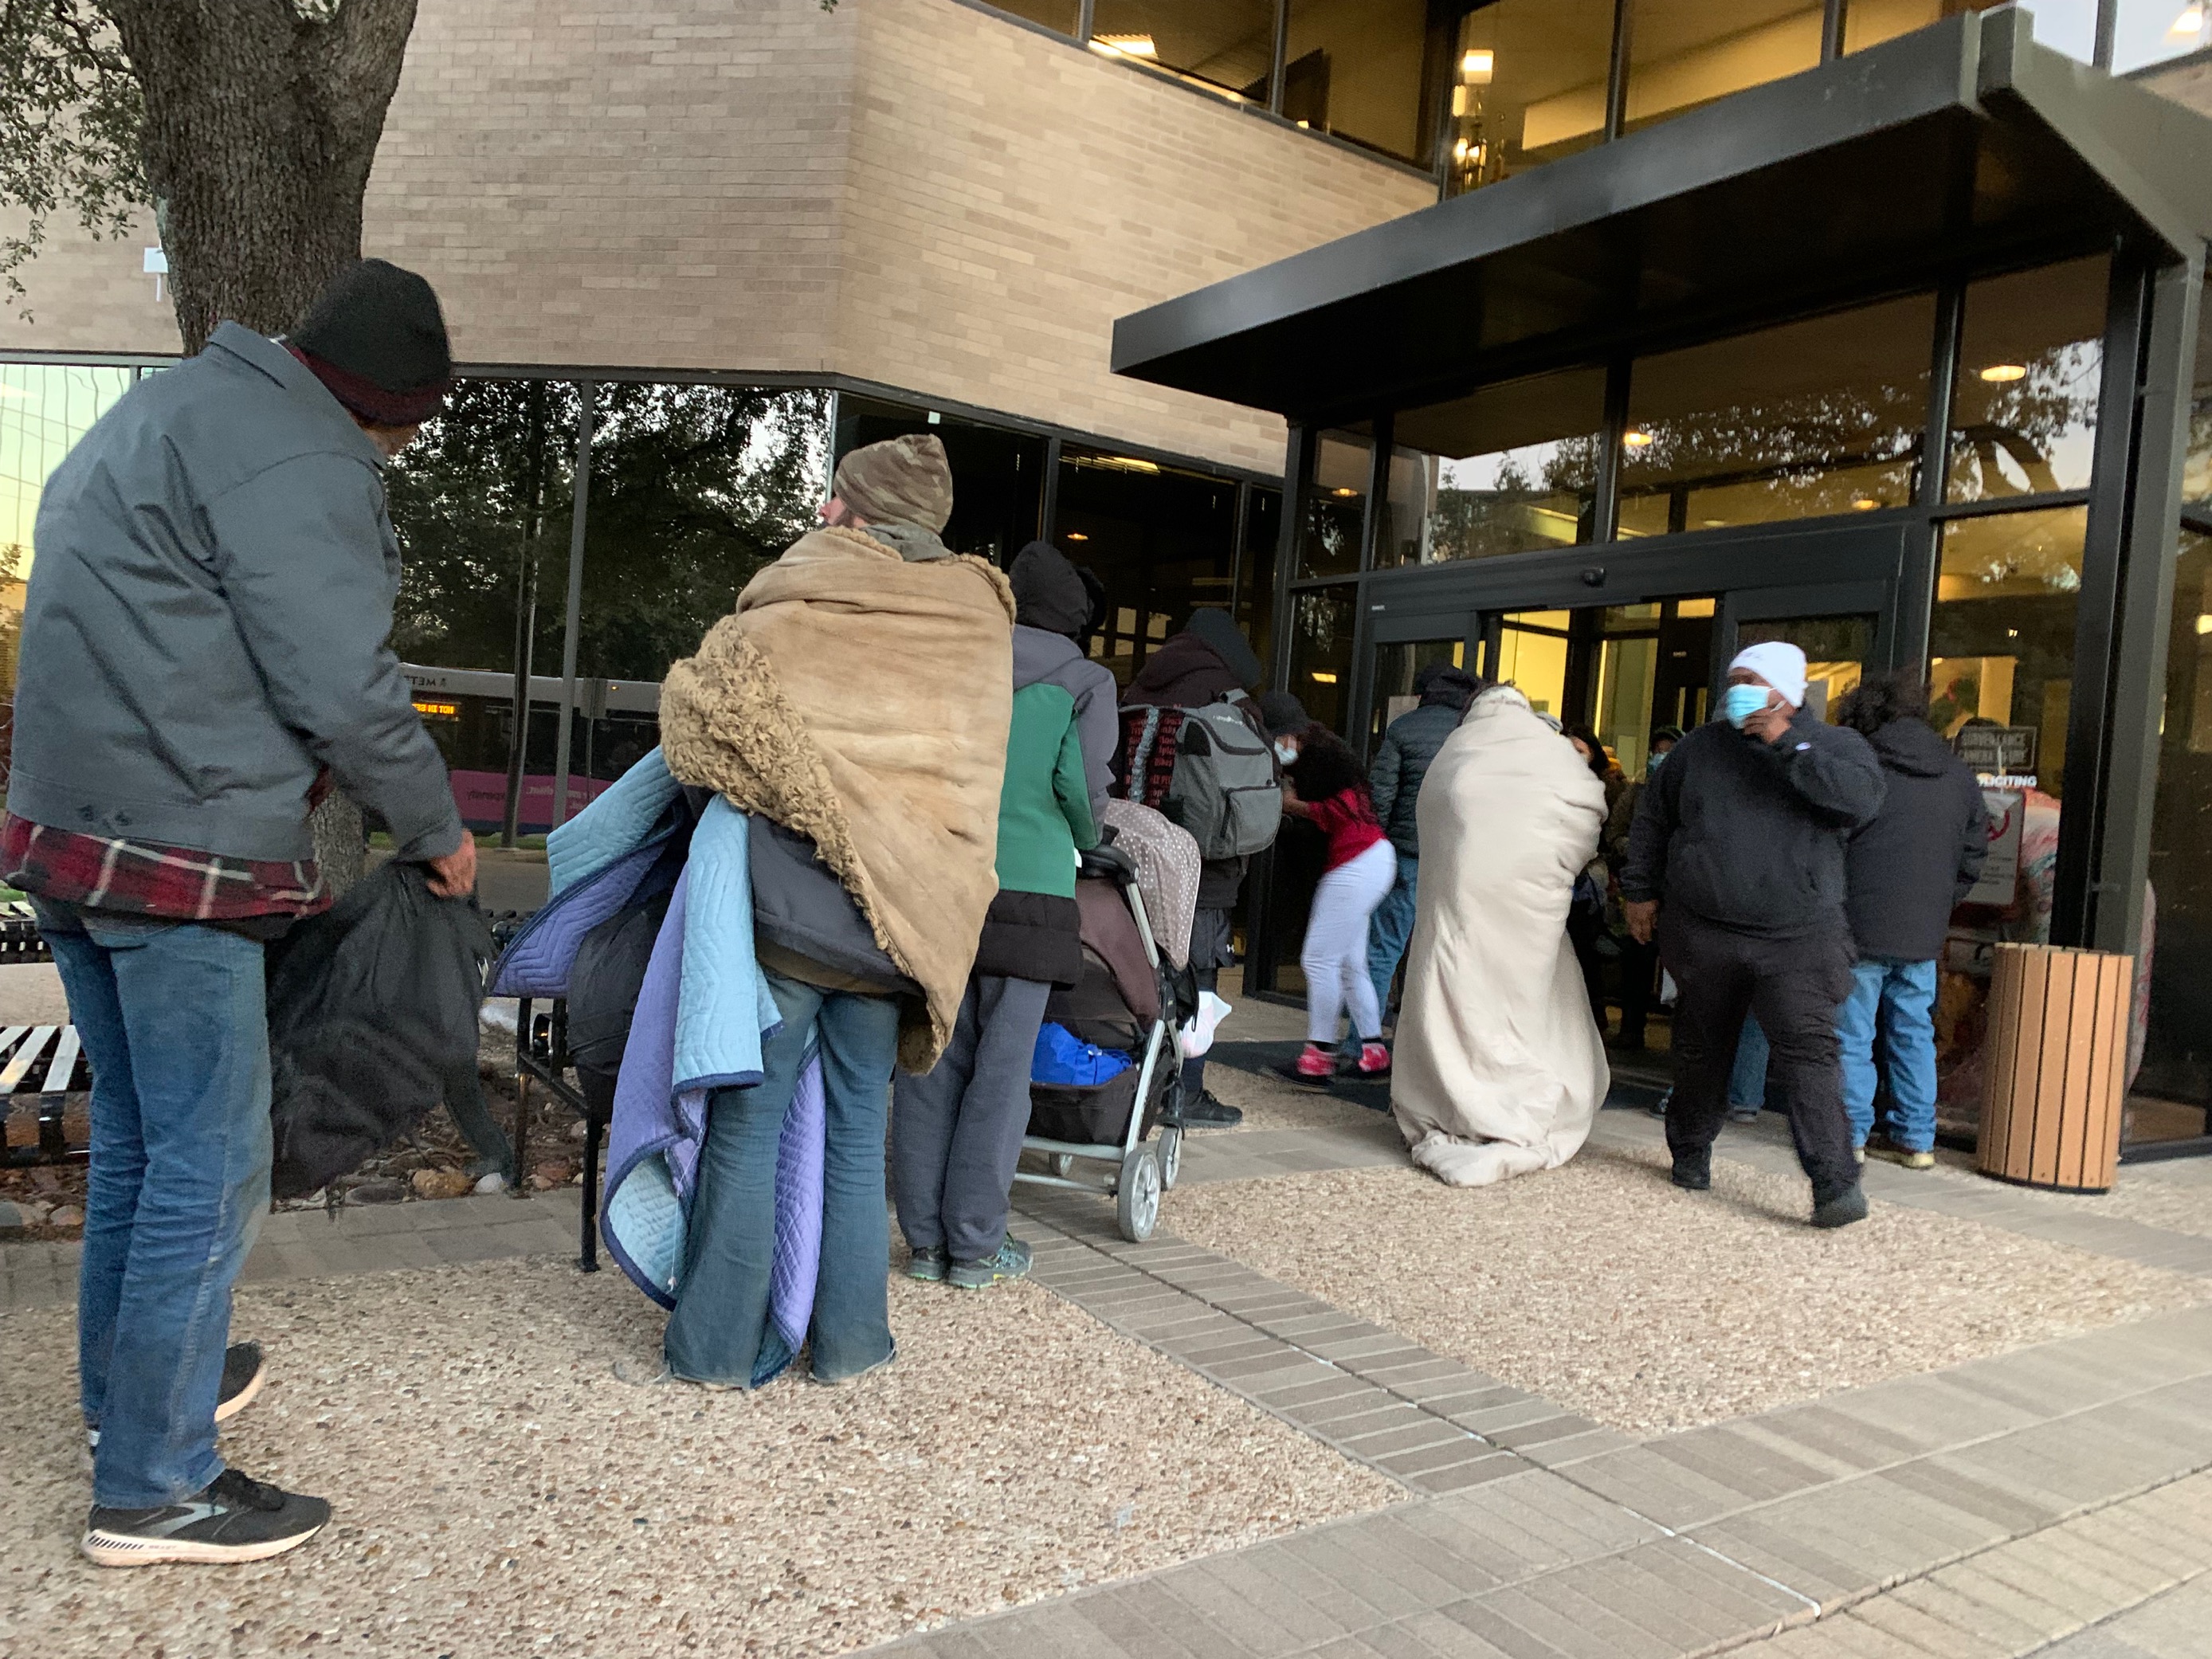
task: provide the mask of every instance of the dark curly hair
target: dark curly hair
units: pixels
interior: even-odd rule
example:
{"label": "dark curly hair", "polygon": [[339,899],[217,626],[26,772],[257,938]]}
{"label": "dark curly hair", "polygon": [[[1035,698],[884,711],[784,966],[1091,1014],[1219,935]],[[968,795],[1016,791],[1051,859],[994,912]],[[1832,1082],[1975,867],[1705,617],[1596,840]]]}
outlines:
{"label": "dark curly hair", "polygon": [[1344,741],[1327,727],[1316,722],[1302,734],[1300,756],[1285,770],[1300,799],[1314,805],[1335,796],[1346,788],[1364,783],[1364,775],[1354,753]]}
{"label": "dark curly hair", "polygon": [[1929,688],[1925,678],[1915,670],[1901,670],[1892,673],[1867,676],[1841,700],[1837,708],[1836,722],[1869,737],[1897,720],[1906,719],[1927,720],[1929,710]]}
{"label": "dark curly hair", "polygon": [[1604,744],[1593,730],[1585,724],[1564,726],[1563,735],[1571,739],[1579,739],[1589,751],[1587,763],[1595,775],[1603,778],[1610,769],[1612,762]]}

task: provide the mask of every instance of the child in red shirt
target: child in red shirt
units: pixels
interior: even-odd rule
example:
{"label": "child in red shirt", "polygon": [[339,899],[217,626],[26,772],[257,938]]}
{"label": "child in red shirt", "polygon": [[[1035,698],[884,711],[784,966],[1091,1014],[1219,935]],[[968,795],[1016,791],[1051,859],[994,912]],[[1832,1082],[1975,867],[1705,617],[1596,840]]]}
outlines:
{"label": "child in red shirt", "polygon": [[1366,961],[1370,918],[1395,884],[1397,857],[1377,820],[1356,757],[1335,733],[1311,720],[1294,696],[1271,692],[1260,699],[1261,712],[1288,779],[1283,801],[1286,815],[1305,817],[1328,837],[1326,870],[1314,897],[1300,956],[1308,995],[1308,1042],[1287,1073],[1299,1082],[1326,1083],[1334,1073],[1340,1021],[1347,1010],[1362,1048],[1355,1069],[1364,1079],[1388,1077],[1391,1060],[1382,1039],[1382,1014]]}

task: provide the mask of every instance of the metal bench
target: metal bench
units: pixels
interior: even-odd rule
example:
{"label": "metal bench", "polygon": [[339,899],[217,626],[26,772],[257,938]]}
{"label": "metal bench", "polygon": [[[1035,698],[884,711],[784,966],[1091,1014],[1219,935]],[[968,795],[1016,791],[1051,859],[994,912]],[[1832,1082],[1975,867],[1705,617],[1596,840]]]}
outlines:
{"label": "metal bench", "polygon": [[608,1118],[593,1109],[575,1085],[567,1079],[574,1063],[567,1045],[567,1012],[565,999],[552,999],[543,1013],[537,1012],[532,998],[518,1001],[516,1042],[516,1102],[513,1134],[517,1196],[526,1195],[528,1170],[524,1159],[531,1121],[530,1085],[532,1080],[542,1083],[555,1100],[575,1113],[585,1126],[580,1204],[580,1270],[591,1273],[599,1270],[595,1224],[600,1183],[599,1161]]}

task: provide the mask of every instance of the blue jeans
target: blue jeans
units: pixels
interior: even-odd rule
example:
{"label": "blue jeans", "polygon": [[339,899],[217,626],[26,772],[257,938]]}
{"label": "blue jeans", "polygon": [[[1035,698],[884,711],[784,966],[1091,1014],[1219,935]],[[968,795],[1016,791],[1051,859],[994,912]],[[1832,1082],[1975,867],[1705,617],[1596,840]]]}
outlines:
{"label": "blue jeans", "polygon": [[[1418,859],[1401,851],[1398,853],[1395,883],[1372,915],[1370,923],[1367,966],[1376,993],[1376,1006],[1388,1019],[1390,988],[1407,946],[1415,921],[1417,903]],[[1356,1044],[1357,1032],[1347,1036],[1347,1042]]]}
{"label": "blue jeans", "polygon": [[99,1506],[144,1510],[185,1501],[222,1474],[214,1419],[229,1328],[231,1289],[268,1206],[272,1140],[263,945],[237,934],[200,925],[99,919],[42,902],[38,908],[94,1078],[88,1186],[80,1273],[79,1370],[83,1416],[101,1434],[94,1461],[94,1501]]}
{"label": "blue jeans", "polygon": [[1756,1018],[1747,1016],[1743,1023],[1728,1085],[1728,1105],[1732,1109],[1748,1108],[1764,1109],[1766,1079],[1771,1045]]}
{"label": "blue jeans", "polygon": [[884,1154],[890,1085],[900,1021],[897,999],[826,991],[769,970],[767,979],[784,1024],[763,1046],[763,1081],[754,1088],[718,1090],[712,1097],[689,1214],[685,1264],[665,1340],[665,1359],[674,1375],[694,1381],[757,1388],[782,1372],[793,1357],[769,1318],[775,1226],[775,1181],[781,1131],[811,1033],[822,1054],[826,1127],[822,1254],[811,1325],[812,1373],[824,1382],[855,1376],[892,1357],[888,1318],[889,1226]]}
{"label": "blue jeans", "polygon": [[1932,1015],[1937,987],[1936,962],[1868,957],[1857,963],[1853,991],[1838,1011],[1838,1027],[1845,1107],[1856,1144],[1864,1145],[1872,1131],[1878,1075],[1873,1052],[1878,1030],[1882,1040],[1894,1115],[1885,1127],[1893,1145],[1911,1152],[1933,1149],[1936,1127],[1936,1053]]}

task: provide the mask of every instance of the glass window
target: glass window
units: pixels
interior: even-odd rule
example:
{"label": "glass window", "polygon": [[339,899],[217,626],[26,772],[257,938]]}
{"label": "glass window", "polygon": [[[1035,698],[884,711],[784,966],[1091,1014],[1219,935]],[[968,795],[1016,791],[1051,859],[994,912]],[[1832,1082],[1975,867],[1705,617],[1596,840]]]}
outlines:
{"label": "glass window", "polygon": [[1471,190],[1595,144],[1603,139],[1614,12],[1614,0],[1498,0],[1474,9],[1462,21],[1449,77],[1448,190],[1454,194]]}
{"label": "glass window", "polygon": [[1917,296],[1639,360],[1633,367],[1622,465],[1619,534],[1626,538],[1902,507],[1911,502],[1924,427],[1934,312],[1932,297]]}
{"label": "glass window", "polygon": [[1954,410],[1949,484],[1951,500],[1972,500],[2087,487],[2093,463],[2106,301],[2107,261],[2101,256],[1972,283],[1967,289]]}
{"label": "glass window", "polygon": [[1371,758],[1388,725],[1420,705],[1414,684],[1419,672],[1433,663],[1463,668],[1465,662],[1465,643],[1463,638],[1446,638],[1428,641],[1377,644],[1375,653],[1375,679],[1366,752]]}
{"label": "glass window", "polygon": [[996,9],[1072,36],[1079,27],[1079,0],[986,0]]}
{"label": "glass window", "polygon": [[1316,441],[1296,574],[1298,580],[1354,573],[1358,569],[1365,497],[1370,483],[1371,444],[1366,437],[1324,433]]}
{"label": "glass window", "polygon": [[[2201,0],[2118,0],[2112,69],[2118,74],[2212,46],[2212,13]],[[2042,37],[2039,4],[2038,37]]]}
{"label": "glass window", "polygon": [[1424,125],[1422,95],[1428,46],[1427,0],[1286,0],[1289,14],[1282,112],[1291,119],[1410,161],[1422,162],[1429,152],[1432,127]]}
{"label": "glass window", "polygon": [[1627,777],[1640,775],[1647,758],[1660,658],[1662,607],[1658,602],[1607,608],[1603,613],[1591,726]]}
{"label": "glass window", "polygon": [[33,527],[45,483],[67,453],[98,418],[131,388],[134,373],[131,368],[92,366],[0,363],[0,784],[4,782],[25,597],[33,556]]}
{"label": "glass window", "polygon": [[1510,613],[1502,617],[1496,664],[1490,670],[1490,678],[1516,686],[1528,697],[1534,710],[1563,719],[1566,699],[1571,612],[1561,611]]}
{"label": "glass window", "polygon": [[1746,621],[1739,625],[1738,647],[1779,641],[1797,646],[1806,655],[1808,679],[1805,707],[1832,724],[1836,722],[1840,700],[1859,684],[1874,644],[1876,618],[1863,614]]}
{"label": "glass window", "polygon": [[2021,729],[2040,791],[2061,798],[2087,507],[2078,506],[1954,520],[1944,525],[1936,597],[1930,632],[1931,722],[1948,738],[1971,721]]}
{"label": "glass window", "polygon": [[2209,283],[2201,312],[2182,485],[2182,500],[2188,504],[2212,501],[2212,283]]}
{"label": "glass window", "polygon": [[[501,830],[512,803],[519,832],[537,835],[550,828],[565,586],[573,504],[572,479],[580,390],[572,383],[533,380],[465,379],[386,473],[386,501],[404,558],[392,645],[404,664],[450,672],[417,687],[427,727],[444,754],[462,816],[473,830]],[[513,684],[518,652],[533,677],[526,712],[524,765],[515,772]]]}
{"label": "glass window", "polygon": [[1311,718],[1342,735],[1349,707],[1353,637],[1357,617],[1358,588],[1351,583],[1300,592],[1293,596],[1288,690],[1297,696]]}
{"label": "glass window", "polygon": [[1394,429],[1403,449],[1392,459],[1390,512],[1376,546],[1380,566],[1439,562],[1545,549],[1591,539],[1593,494],[1602,420],[1604,374],[1583,369],[1489,387],[1468,398],[1400,413]]}
{"label": "glass window", "polygon": [[1280,530],[1281,491],[1255,485],[1250,489],[1243,550],[1238,564],[1233,616],[1263,665],[1272,670],[1274,633],[1275,592]]}
{"label": "glass window", "polygon": [[[1926,26],[1961,12],[1986,10],[2007,0],[1850,0],[1845,13],[1844,52],[1852,52]],[[2097,0],[2033,0],[2033,37],[2040,43],[2087,63],[2094,55]]]}
{"label": "glass window", "polygon": [[[605,708],[579,716],[572,743],[571,780],[609,783],[659,742],[656,686],[673,661],[693,653],[708,629],[730,611],[742,586],[814,525],[824,489],[829,440],[827,395],[812,390],[775,392],[718,386],[625,383],[600,386],[592,450],[579,654],[580,676],[611,684]],[[571,781],[571,811],[595,790]]]}
{"label": "glass window", "polygon": [[1002,563],[1008,562],[1025,543],[1038,537],[1047,447],[1046,440],[891,403],[844,393],[837,399],[835,456],[840,459],[851,450],[900,435],[925,433],[936,434],[945,445],[954,482],[954,508],[942,536],[949,547]]}
{"label": "glass window", "polygon": [[1127,57],[1261,102],[1267,102],[1275,40],[1273,0],[1097,0],[1091,27],[1093,41]]}
{"label": "glass window", "polygon": [[1237,487],[1231,480],[1160,465],[1147,459],[1067,447],[1063,448],[1054,538],[1073,562],[1092,571],[1104,586],[1106,614],[1091,649],[1125,684],[1146,657],[1182,624],[1194,607],[1231,605]]}
{"label": "glass window", "polygon": [[1815,67],[1820,61],[1824,6],[1802,0],[1634,0],[1626,95],[1626,128],[1632,131],[1694,109],[1738,91]]}
{"label": "glass window", "polygon": [[2149,865],[2150,907],[2154,919],[2154,942],[2150,957],[2149,1027],[2142,1064],[2128,1107],[2126,1129],[2130,1140],[2173,1139],[2208,1133],[2207,1108],[2212,1102],[2212,538],[2185,532],[2179,540]]}

